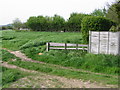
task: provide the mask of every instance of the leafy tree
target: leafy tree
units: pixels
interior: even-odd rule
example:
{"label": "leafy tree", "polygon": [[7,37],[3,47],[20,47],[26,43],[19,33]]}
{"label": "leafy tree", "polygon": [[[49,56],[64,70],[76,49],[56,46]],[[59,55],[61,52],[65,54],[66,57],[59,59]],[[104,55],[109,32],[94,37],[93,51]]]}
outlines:
{"label": "leafy tree", "polygon": [[46,24],[46,31],[52,31],[53,29],[52,23],[53,19],[53,17],[49,17],[47,16],[45,17],[47,21]]}
{"label": "leafy tree", "polygon": [[22,23],[17,17],[14,21],[13,19],[13,24],[12,24],[14,29],[18,30],[22,27]]}
{"label": "leafy tree", "polygon": [[1,30],[6,30],[7,28],[7,26],[3,26],[2,25]]}
{"label": "leafy tree", "polygon": [[106,17],[111,19],[117,23],[118,24],[120,24],[120,1],[116,1],[116,2],[112,4],[112,5],[108,7],[110,9],[108,9]]}
{"label": "leafy tree", "polygon": [[109,5],[109,9],[108,9],[106,17],[114,21],[115,23],[116,21],[116,25],[112,26],[110,30],[113,31],[120,31],[120,1],[119,0],[117,1],[111,5]]}
{"label": "leafy tree", "polygon": [[37,21],[37,17],[33,16],[34,17],[30,17],[27,21],[26,23],[29,28],[35,31],[37,31],[37,23],[36,25]]}
{"label": "leafy tree", "polygon": [[82,29],[82,33],[83,39],[85,43],[88,43],[89,35],[89,31],[109,31],[109,29],[110,29],[113,24],[114,26],[114,23],[110,20],[104,17],[96,16],[87,16],[89,17],[85,17],[82,21],[82,25],[81,23]]}
{"label": "leafy tree", "polygon": [[106,15],[106,9],[105,8],[103,9],[96,9],[90,14],[93,16],[100,16],[105,17]]}
{"label": "leafy tree", "polygon": [[63,17],[62,19],[62,17],[58,15],[54,15],[52,22],[53,27],[54,31],[59,31],[63,30],[64,25],[65,21]]}
{"label": "leafy tree", "polygon": [[76,13],[72,13],[70,16],[70,17],[67,22],[66,25],[66,26],[69,32],[70,31],[80,31],[81,29],[81,23],[82,19],[86,16],[88,16],[88,15],[80,13],[81,14]]}

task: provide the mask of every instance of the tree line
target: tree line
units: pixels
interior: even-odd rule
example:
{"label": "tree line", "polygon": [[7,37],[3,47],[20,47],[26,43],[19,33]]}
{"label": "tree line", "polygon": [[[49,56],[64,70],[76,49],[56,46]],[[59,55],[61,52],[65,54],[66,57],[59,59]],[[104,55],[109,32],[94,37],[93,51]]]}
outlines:
{"label": "tree line", "polygon": [[36,17],[34,16],[35,17],[31,17],[27,20],[27,24],[29,28],[35,31],[65,31],[63,32],[68,31],[80,31],[81,27],[81,22],[83,17],[87,16],[89,15],[83,14],[73,13],[73,15],[72,13],[70,17],[66,22],[64,18],[58,15],[54,15],[53,17],[49,17],[45,16],[47,17],[39,16]]}
{"label": "tree line", "polygon": [[[28,17],[30,18],[26,21],[28,22],[23,23],[18,19],[16,19],[14,20],[12,25],[14,26],[11,28],[18,30],[21,28],[25,29],[28,28],[31,30],[36,31],[65,31],[63,32],[67,31],[71,32],[76,31],[81,31],[81,25],[83,18],[87,17],[88,16],[98,16],[108,18],[115,22],[116,24],[117,25],[112,28],[117,29],[119,29],[120,25],[120,2],[119,0],[117,1],[111,5],[108,5],[108,9],[106,11],[105,7],[104,9],[95,9],[92,13],[88,14],[78,13],[72,13],[69,18],[70,19],[66,20],[62,17],[58,15],[54,15],[53,17],[45,16],[36,16]],[[5,29],[5,27],[2,28]]]}

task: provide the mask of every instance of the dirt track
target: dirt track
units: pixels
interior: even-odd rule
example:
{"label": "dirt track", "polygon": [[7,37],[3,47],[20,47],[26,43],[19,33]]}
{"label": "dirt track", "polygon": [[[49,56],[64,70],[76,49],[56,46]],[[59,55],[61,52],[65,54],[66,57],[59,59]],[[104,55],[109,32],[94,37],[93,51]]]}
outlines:
{"label": "dirt track", "polygon": [[[108,87],[115,87],[111,85],[104,86],[103,85],[96,82],[96,83],[91,83],[90,81],[84,82],[83,80],[77,80],[77,79],[69,79],[64,77],[59,77],[60,76],[48,75],[48,74],[45,74],[40,72],[34,71],[34,70],[28,70],[14,65],[11,65],[6,62],[4,62],[1,65],[8,68],[18,69],[25,72],[34,73],[35,74],[36,73],[37,75],[36,76],[26,77],[19,80],[12,84],[12,85],[9,87],[14,88],[14,87],[21,87],[21,84],[22,86],[26,87],[26,85],[29,86],[30,85],[31,87],[38,87],[39,88],[39,84],[42,88],[48,88],[49,86],[50,88],[54,88],[58,86],[62,88],[108,88]],[[42,64],[48,64],[43,62],[40,62],[40,61],[36,61],[26,57],[24,54],[19,51],[10,51],[10,50],[6,50],[25,61],[35,62],[34,63],[42,63]],[[61,68],[64,68],[64,69],[71,69],[71,68],[63,67],[58,65],[50,64],[49,65],[53,65]],[[72,69],[72,70],[76,70],[77,71],[82,71],[82,70],[79,69]],[[83,72],[89,72],[89,71],[83,71]],[[27,83],[27,81],[31,82],[31,83]],[[100,74],[100,73],[95,73],[95,74]],[[42,82],[38,80],[42,80]],[[53,83],[53,81],[56,81]],[[21,82],[24,82],[24,83],[21,83]],[[55,83],[56,85],[53,84]],[[92,73],[91,71],[90,73]],[[25,79],[25,81],[23,81]],[[33,83],[32,85],[31,83]],[[36,84],[34,85],[34,83]],[[60,84],[60,86],[58,84]]]}
{"label": "dirt track", "polygon": [[[64,77],[55,76],[53,75],[49,75],[39,72],[31,70],[29,70],[22,68],[19,67],[14,65],[7,64],[7,62],[3,62],[1,65],[8,68],[17,69],[22,71],[37,74],[34,76],[30,76],[20,79],[12,84],[11,86],[10,84],[10,88],[12,88],[21,87],[21,86],[25,88],[26,87],[30,85],[31,87],[35,87],[37,86],[38,88],[39,84],[42,88],[48,88],[48,87],[53,88],[57,87],[54,85],[56,85],[62,88],[104,88],[113,87],[111,86],[104,86],[97,83],[92,83],[89,81],[85,82],[82,80],[73,79],[69,79]],[[35,84],[32,85],[30,84],[34,82],[36,84],[34,85]],[[38,80],[42,80],[42,82],[40,81]],[[29,82],[29,83],[26,82],[30,81]]]}

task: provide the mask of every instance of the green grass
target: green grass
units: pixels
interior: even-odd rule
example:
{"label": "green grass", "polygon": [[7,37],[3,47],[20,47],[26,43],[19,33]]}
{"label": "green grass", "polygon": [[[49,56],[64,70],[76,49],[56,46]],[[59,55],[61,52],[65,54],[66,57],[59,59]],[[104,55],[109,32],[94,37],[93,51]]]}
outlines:
{"label": "green grass", "polygon": [[[25,32],[7,31],[2,31],[2,33],[3,33],[1,38],[3,39],[3,48],[6,48],[12,50],[20,50],[26,54],[26,55],[34,60],[42,61],[48,63],[57,64],[62,66],[78,68],[78,69],[82,69],[89,70],[93,72],[103,73],[110,74],[118,75],[120,70],[119,66],[120,56],[108,55],[101,55],[103,54],[98,55],[90,54],[82,51],[70,50],[64,51],[66,50],[51,50],[48,52],[46,52],[46,42],[50,42],[67,43],[76,43],[83,44],[82,36],[80,32],[79,33],[67,32],[63,33],[57,32]],[[38,53],[43,53],[43,55],[38,55]]]}
{"label": "green grass", "polygon": [[118,78],[110,76],[103,75],[99,75],[91,74],[87,72],[76,71],[72,70],[67,70],[53,66],[45,64],[36,63],[23,61],[15,61],[13,62],[9,62],[9,64],[13,64],[23,68],[33,70],[42,72],[54,75],[63,76],[68,78],[72,78],[81,79],[87,81],[85,80],[90,80],[92,82],[96,81],[97,82],[104,84],[112,84],[117,85],[118,83]]}
{"label": "green grass", "polygon": [[[74,33],[68,32],[64,33],[56,32],[23,32],[9,31],[0,31],[1,32],[2,32],[2,37],[1,37],[3,41],[2,43],[4,48],[7,48],[11,50],[19,50],[21,48],[27,48],[25,47],[31,45],[30,47],[36,46],[36,44],[40,46],[39,44],[40,42],[44,42],[44,46],[46,42],[54,42],[69,43],[82,43],[81,39],[82,41],[81,33]],[[31,44],[32,42],[32,46]]]}
{"label": "green grass", "polygon": [[6,67],[2,67],[2,88],[8,88],[10,84],[16,81],[21,78],[31,75],[30,73],[19,71],[21,70],[7,68]]}
{"label": "green grass", "polygon": [[2,51],[2,61],[6,62],[10,61],[14,59],[15,60],[19,60],[21,58],[19,58],[5,50],[1,49],[3,50],[0,50],[1,53]]}
{"label": "green grass", "polygon": [[[67,69],[59,68],[61,67],[52,66],[48,64],[44,64],[36,63],[31,62],[21,61],[22,60],[18,58],[12,54],[9,53],[8,51],[4,50],[3,50],[4,52],[2,53],[6,55],[3,55],[3,58],[5,58],[6,56],[7,58],[7,62],[10,64],[12,64],[26,69],[33,70],[45,73],[54,75],[63,76],[68,78],[72,78],[81,79],[87,81],[85,80],[90,80],[91,82],[95,82],[95,81],[99,83],[106,84],[110,84],[117,85],[118,83],[118,78],[116,77],[104,75],[98,75],[87,72],[77,71]],[[4,68],[2,69],[3,71],[3,76],[2,78],[4,82],[3,83],[3,87],[9,87],[9,84],[19,79],[20,78],[24,77],[30,74],[17,70],[13,69]],[[14,58],[15,59],[16,57],[16,61],[14,61],[10,60]],[[11,55],[11,56],[12,57],[7,57],[8,56]]]}
{"label": "green grass", "polygon": [[40,50],[38,50],[38,49],[34,47],[34,48],[25,49],[24,52],[28,56],[34,60],[36,60],[48,63],[55,64],[67,67],[71,67],[79,69],[83,69],[92,71],[93,72],[104,73],[109,74],[113,74],[118,75],[120,70],[119,66],[120,56],[108,55],[101,54],[97,55],[91,54],[86,54],[86,52],[80,51],[74,51],[66,50],[68,51],[60,50],[61,51],[57,50],[51,50],[48,52],[44,52],[43,55],[38,55],[38,54]]}

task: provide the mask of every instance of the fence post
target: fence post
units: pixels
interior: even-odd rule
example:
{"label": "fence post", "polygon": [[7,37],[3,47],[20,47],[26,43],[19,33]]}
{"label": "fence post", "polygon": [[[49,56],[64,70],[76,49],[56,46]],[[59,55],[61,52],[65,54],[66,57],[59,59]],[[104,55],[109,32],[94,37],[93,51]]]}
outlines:
{"label": "fence post", "polygon": [[46,43],[47,48],[46,49],[47,53],[49,50],[50,43],[48,43],[50,42]]}
{"label": "fence post", "polygon": [[88,48],[88,52],[91,53],[91,41],[92,37],[91,39],[92,35],[92,31],[89,31],[89,43]]}
{"label": "fence post", "polygon": [[65,51],[67,48],[67,43],[65,43]]}
{"label": "fence post", "polygon": [[76,44],[76,50],[78,50],[78,44]]}

